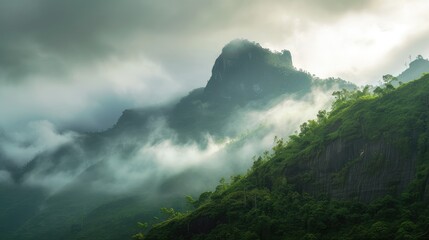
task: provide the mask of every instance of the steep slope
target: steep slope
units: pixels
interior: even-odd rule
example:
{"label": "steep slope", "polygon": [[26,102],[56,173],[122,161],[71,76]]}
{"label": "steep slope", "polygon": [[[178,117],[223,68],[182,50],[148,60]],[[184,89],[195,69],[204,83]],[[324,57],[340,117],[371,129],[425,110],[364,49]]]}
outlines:
{"label": "steep slope", "polygon": [[273,153],[259,158],[245,177],[234,176],[230,185],[221,182],[214,192],[204,192],[194,204],[198,208],[190,213],[177,216],[155,226],[145,239],[392,239],[407,239],[428,238],[429,216],[429,118],[429,74],[420,79],[401,86],[395,90],[386,89],[377,95],[367,93],[367,89],[351,93],[346,91],[338,92],[333,111],[328,115],[324,112],[320,112],[317,120],[312,120],[302,125],[300,135],[292,135],[288,141],[277,140],[277,145],[273,147]]}

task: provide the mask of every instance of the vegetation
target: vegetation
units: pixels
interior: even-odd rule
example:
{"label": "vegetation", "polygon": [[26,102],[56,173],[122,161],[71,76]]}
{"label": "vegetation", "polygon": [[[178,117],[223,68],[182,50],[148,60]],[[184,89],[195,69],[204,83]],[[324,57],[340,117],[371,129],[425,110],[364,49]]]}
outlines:
{"label": "vegetation", "polygon": [[[402,85],[395,89],[390,82],[392,78],[386,77],[385,85],[374,89],[368,86],[356,91],[339,91],[334,93],[336,100],[330,113],[321,110],[315,120],[311,120],[301,125],[300,132],[287,139],[275,138],[276,143],[271,152],[255,159],[254,165],[245,176],[234,176],[229,184],[222,180],[214,192],[206,192],[193,202],[196,210],[167,220],[154,226],[145,239],[315,239],[420,239],[429,237],[429,210],[427,188],[429,176],[429,115],[429,74],[419,80]],[[398,153],[398,158],[405,162],[410,162],[414,155],[417,160],[412,178],[404,189],[391,191],[388,188],[381,198],[375,195],[367,201],[351,197],[335,198],[333,193],[322,189],[309,194],[304,190],[321,184],[315,173],[317,169],[309,167],[312,160],[322,155],[330,144],[337,141],[348,142],[362,141],[369,143],[377,141],[393,147]],[[332,172],[332,179],[327,182],[333,189],[337,183],[341,187],[345,180],[352,177],[350,170],[360,160],[358,156],[338,170]],[[370,174],[378,174],[388,162],[383,154],[378,154],[376,158],[370,160],[366,170]],[[301,171],[290,171],[297,168]]]}

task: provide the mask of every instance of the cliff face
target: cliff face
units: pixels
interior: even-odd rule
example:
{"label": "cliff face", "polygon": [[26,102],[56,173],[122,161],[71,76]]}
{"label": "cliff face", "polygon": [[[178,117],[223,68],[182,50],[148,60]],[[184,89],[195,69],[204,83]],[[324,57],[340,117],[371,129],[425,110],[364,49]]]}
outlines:
{"label": "cliff face", "polygon": [[[411,83],[376,99],[361,100],[334,113],[325,126],[317,130],[318,136],[309,134],[314,139],[323,139],[321,143],[312,148],[313,153],[298,157],[284,169],[284,176],[296,185],[299,192],[306,192],[316,195],[325,194],[335,199],[351,199],[368,202],[386,195],[398,196],[407,190],[418,174],[419,165],[426,161],[428,149],[428,114],[429,110],[428,93],[428,76],[422,79]],[[420,180],[419,196],[427,195],[427,172]]]}
{"label": "cliff face", "polygon": [[336,199],[353,199],[366,202],[384,196],[388,194],[396,196],[405,191],[407,187],[414,178],[416,171],[416,165],[417,157],[415,152],[405,156],[393,145],[384,139],[380,139],[369,142],[361,139],[350,141],[339,139],[326,146],[325,151],[313,158],[301,161],[296,166],[285,169],[285,176],[292,179],[305,172],[311,173],[311,179],[301,185],[297,185],[299,191],[309,193],[313,195],[325,194]]}
{"label": "cliff face", "polygon": [[284,93],[290,93],[302,90],[308,92],[311,84],[311,77],[305,73],[296,71],[292,64],[292,58],[290,52],[286,50],[274,53],[267,49],[263,48],[257,44],[244,40],[234,40],[223,48],[221,55],[216,60],[212,71],[212,75],[205,89],[205,96],[208,100],[215,101],[230,101],[243,103],[255,99],[278,95]]}

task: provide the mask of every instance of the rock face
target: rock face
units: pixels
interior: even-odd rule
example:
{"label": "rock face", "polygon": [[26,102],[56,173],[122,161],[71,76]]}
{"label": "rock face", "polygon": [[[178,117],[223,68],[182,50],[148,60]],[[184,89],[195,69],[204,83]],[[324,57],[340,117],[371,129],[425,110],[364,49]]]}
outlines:
{"label": "rock face", "polygon": [[290,52],[286,50],[274,53],[267,49],[262,48],[259,44],[253,43],[246,40],[234,40],[223,48],[222,53],[217,59],[212,70],[212,75],[204,91],[206,99],[213,101],[230,101],[242,103],[255,99],[278,95],[284,93],[290,93],[303,90],[308,91],[311,85],[311,77],[304,73],[296,71],[293,66]]}
{"label": "rock face", "polygon": [[309,193],[313,195],[325,194],[336,199],[354,199],[360,201],[367,202],[382,196],[389,194],[394,196],[404,192],[414,177],[416,172],[416,165],[417,157],[415,152],[407,156],[405,156],[394,146],[384,139],[380,139],[376,141],[368,142],[361,139],[357,140],[349,141],[338,139],[326,146],[326,150],[318,156],[307,160],[290,169],[286,169],[285,174],[288,178],[293,178],[310,169],[311,175],[311,179],[305,184],[297,185],[300,191]]}
{"label": "rock face", "polygon": [[300,192],[307,192],[314,195],[325,194],[336,199],[352,199],[367,202],[386,195],[398,196],[409,188],[412,181],[418,181],[419,189],[415,190],[416,194],[428,197],[428,186],[429,172],[423,169],[421,164],[427,164],[428,156],[429,90],[429,76],[427,75],[421,79],[407,84],[377,100],[362,101],[358,104],[351,106],[341,114],[336,114],[334,120],[319,134],[322,139],[326,139],[335,132],[339,133],[335,138],[323,143],[310,154],[300,157],[284,169],[284,175],[288,180],[295,184]]}

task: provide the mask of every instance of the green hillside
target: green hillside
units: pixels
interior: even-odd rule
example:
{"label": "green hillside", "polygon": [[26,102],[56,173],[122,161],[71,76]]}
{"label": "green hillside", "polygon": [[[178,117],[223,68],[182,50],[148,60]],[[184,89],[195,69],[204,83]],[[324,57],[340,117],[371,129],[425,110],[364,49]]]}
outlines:
{"label": "green hillside", "polygon": [[278,139],[271,152],[258,158],[245,176],[233,176],[229,184],[222,181],[215,191],[203,193],[193,204],[197,209],[188,213],[172,215],[170,219],[154,226],[144,239],[425,239],[429,238],[429,209],[428,205],[429,189],[429,74],[419,79],[392,90],[391,85],[377,89],[376,93],[369,93],[367,88],[353,92],[342,91],[334,93],[337,99],[330,113],[320,112],[317,119],[304,123],[299,134],[290,136],[288,140]]}

